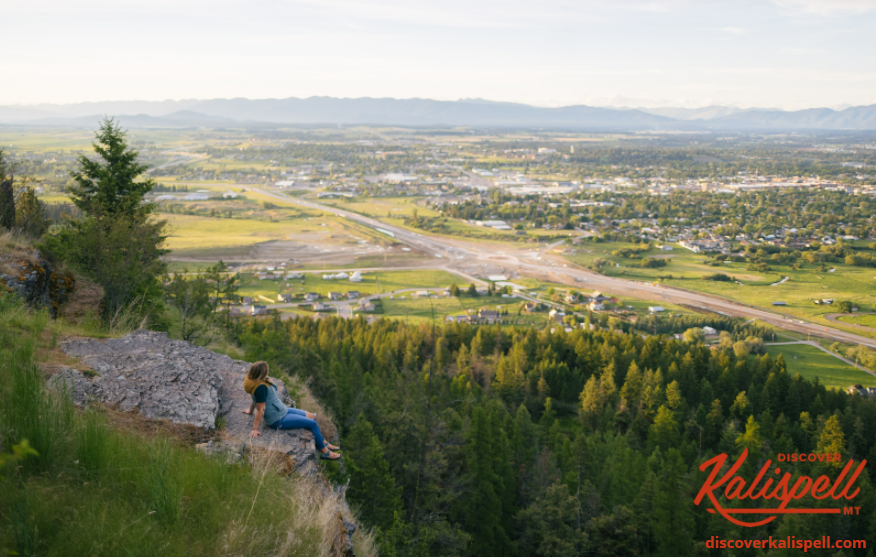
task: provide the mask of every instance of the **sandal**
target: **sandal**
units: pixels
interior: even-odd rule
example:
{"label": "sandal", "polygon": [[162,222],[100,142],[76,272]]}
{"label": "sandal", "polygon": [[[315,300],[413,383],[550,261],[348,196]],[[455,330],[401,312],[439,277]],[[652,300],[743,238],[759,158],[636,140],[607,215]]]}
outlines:
{"label": "sandal", "polygon": [[336,460],[341,459],[342,455],[330,451],[329,453],[325,454],[320,453],[320,458],[326,460]]}

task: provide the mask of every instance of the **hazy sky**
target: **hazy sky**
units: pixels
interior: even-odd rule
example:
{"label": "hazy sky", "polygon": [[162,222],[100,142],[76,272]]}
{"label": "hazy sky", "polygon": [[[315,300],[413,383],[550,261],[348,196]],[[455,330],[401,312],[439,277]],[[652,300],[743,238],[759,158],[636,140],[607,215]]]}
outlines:
{"label": "hazy sky", "polygon": [[0,0],[0,104],[235,97],[266,98],[325,96],[458,99],[472,97],[554,106],[572,104],[647,106],[671,105],[700,106],[715,103],[792,108],[876,104],[876,0],[302,0]]}

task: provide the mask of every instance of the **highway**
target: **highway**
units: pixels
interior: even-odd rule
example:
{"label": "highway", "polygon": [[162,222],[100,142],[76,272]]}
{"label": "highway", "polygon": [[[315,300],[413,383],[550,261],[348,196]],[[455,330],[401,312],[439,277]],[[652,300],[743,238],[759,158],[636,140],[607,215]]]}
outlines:
{"label": "highway", "polygon": [[389,234],[398,241],[444,261],[436,261],[434,267],[463,274],[453,266],[463,263],[481,262],[505,267],[519,271],[526,270],[560,276],[564,275],[577,283],[580,290],[599,290],[618,295],[691,306],[731,316],[758,320],[787,330],[837,341],[876,348],[876,340],[834,328],[803,321],[797,318],[744,305],[720,297],[658,285],[605,276],[585,269],[574,267],[541,255],[539,250],[504,248],[500,251],[493,245],[475,243],[461,240],[422,235],[372,218],[335,207],[297,198],[273,191],[253,188],[251,190],[267,197],[336,215]]}

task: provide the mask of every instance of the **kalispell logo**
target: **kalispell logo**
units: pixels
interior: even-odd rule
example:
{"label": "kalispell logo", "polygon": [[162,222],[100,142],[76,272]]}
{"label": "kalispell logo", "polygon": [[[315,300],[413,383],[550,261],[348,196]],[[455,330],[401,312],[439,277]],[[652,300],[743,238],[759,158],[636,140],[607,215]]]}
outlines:
{"label": "kalispell logo", "polygon": [[[837,501],[841,499],[851,500],[859,494],[860,488],[850,491],[867,463],[862,459],[855,469],[855,462],[851,458],[834,481],[824,474],[814,480],[807,476],[801,476],[791,485],[792,475],[789,471],[783,475],[779,466],[770,474],[773,461],[768,459],[750,484],[737,474],[747,459],[748,453],[746,448],[729,470],[722,477],[717,478],[729,457],[725,452],[708,460],[699,467],[704,472],[711,468],[711,472],[693,502],[698,506],[705,496],[711,501],[713,508],[707,510],[712,513],[717,513],[738,526],[755,527],[769,523],[782,514],[858,514],[860,507],[838,506],[834,508],[793,508],[789,506],[792,501],[801,499],[808,494],[816,500],[832,499]],[[777,461],[806,462],[820,461],[838,462],[842,459],[840,454],[806,453],[802,454],[780,454]],[[763,506],[754,504],[747,507],[723,508],[718,499],[722,487],[724,496],[728,501],[753,502],[764,499]],[[763,519],[748,523],[731,515],[769,515]],[[777,506],[769,506],[768,501],[778,502]]]}

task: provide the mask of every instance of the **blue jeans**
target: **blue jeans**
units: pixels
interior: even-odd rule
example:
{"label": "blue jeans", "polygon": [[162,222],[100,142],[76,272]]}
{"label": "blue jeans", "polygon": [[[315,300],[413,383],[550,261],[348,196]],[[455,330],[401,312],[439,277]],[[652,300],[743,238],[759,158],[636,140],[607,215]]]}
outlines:
{"label": "blue jeans", "polygon": [[321,451],[325,446],[325,440],[321,433],[318,425],[316,421],[306,417],[306,412],[299,409],[289,408],[285,417],[271,424],[266,424],[271,428],[280,430],[295,429],[308,429],[314,436],[316,449]]}

